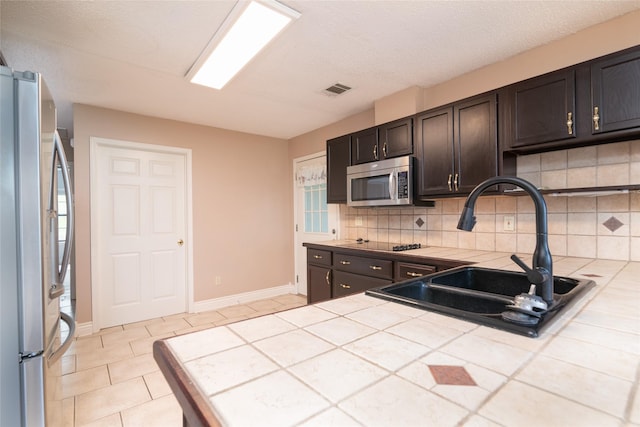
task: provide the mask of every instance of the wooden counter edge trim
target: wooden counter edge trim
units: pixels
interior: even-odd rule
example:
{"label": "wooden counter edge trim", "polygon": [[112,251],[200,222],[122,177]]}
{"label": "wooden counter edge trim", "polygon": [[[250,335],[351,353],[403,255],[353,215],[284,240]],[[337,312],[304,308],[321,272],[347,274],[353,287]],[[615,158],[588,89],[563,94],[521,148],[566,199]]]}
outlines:
{"label": "wooden counter edge trim", "polygon": [[164,340],[158,340],[153,343],[153,356],[182,409],[184,426],[195,427],[223,427],[207,400],[203,396],[198,388],[191,380],[189,376],[175,357],[172,351],[168,345]]}

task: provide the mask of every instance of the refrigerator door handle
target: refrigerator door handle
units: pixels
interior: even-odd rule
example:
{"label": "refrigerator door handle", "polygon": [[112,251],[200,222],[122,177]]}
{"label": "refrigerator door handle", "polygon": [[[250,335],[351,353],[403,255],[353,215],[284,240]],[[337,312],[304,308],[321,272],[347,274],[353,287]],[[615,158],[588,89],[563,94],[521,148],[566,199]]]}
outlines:
{"label": "refrigerator door handle", "polygon": [[60,311],[60,319],[66,323],[69,328],[68,335],[62,344],[58,348],[51,352],[48,358],[48,364],[51,365],[53,364],[64,354],[71,344],[75,335],[75,328],[76,330],[75,321],[66,313]]}
{"label": "refrigerator door handle", "polygon": [[[56,176],[57,172],[56,157],[59,160],[61,169],[66,201],[67,216],[67,220],[65,242],[62,261],[58,271],[58,259],[57,242],[52,240],[51,244],[54,249],[52,252],[52,265],[55,270],[55,278],[49,290],[49,298],[54,299],[64,294],[64,281],[70,261],[73,237],[74,223],[74,213],[70,178],[68,164],[58,132],[55,130],[52,171],[52,178]],[[57,188],[53,188],[56,180],[52,179],[51,182],[49,208],[50,215],[57,216]],[[52,236],[57,235],[52,230]]]}

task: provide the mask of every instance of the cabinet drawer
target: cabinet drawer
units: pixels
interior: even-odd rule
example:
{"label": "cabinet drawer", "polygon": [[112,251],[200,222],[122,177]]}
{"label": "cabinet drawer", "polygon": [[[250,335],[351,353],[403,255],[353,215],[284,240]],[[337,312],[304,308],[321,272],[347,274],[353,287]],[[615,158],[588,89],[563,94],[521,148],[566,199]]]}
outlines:
{"label": "cabinet drawer", "polygon": [[391,284],[393,280],[376,278],[334,270],[333,273],[333,298],[344,296],[356,293],[364,292],[368,289],[380,286]]}
{"label": "cabinet drawer", "polygon": [[307,262],[311,264],[327,266],[331,266],[332,262],[331,261],[331,251],[327,251],[315,249],[307,248]]}
{"label": "cabinet drawer", "polygon": [[401,281],[419,277],[433,273],[437,272],[437,267],[432,265],[427,265],[398,262],[397,261],[396,266],[395,277],[396,281]]}
{"label": "cabinet drawer", "polygon": [[336,253],[334,256],[333,263],[334,269],[337,269],[348,272],[381,278],[392,279],[393,275],[393,261],[389,260],[381,260],[373,258],[360,257],[351,255],[347,255]]}

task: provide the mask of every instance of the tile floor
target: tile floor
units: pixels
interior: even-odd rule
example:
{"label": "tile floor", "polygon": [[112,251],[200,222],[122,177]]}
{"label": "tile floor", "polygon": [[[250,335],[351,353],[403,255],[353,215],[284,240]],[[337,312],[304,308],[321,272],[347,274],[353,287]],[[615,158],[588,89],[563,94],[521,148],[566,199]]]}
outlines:
{"label": "tile floor", "polygon": [[64,425],[69,427],[92,426],[126,427],[145,426],[182,426],[182,412],[170,389],[152,356],[152,345],[155,340],[234,322],[305,305],[306,296],[289,294],[197,314],[187,313],[104,329],[93,335],[76,338],[62,360],[63,367],[62,390],[64,401]]}

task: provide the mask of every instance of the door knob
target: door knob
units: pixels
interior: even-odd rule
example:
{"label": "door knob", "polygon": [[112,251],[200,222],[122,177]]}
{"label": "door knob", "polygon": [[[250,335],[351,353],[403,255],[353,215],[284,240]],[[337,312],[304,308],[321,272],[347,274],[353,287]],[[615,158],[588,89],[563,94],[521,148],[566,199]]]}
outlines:
{"label": "door knob", "polygon": [[184,242],[183,239],[179,239],[177,242],[177,243],[179,246],[183,246]]}

